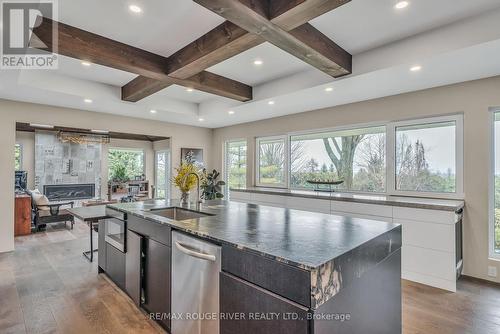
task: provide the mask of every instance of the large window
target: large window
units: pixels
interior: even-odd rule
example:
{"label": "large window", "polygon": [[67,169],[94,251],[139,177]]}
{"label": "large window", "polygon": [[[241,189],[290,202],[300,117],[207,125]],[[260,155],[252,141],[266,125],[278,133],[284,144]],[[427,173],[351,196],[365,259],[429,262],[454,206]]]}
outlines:
{"label": "large window", "polygon": [[370,127],[359,129],[290,136],[291,162],[290,187],[295,188],[314,188],[306,181],[311,180],[334,181],[344,181],[337,189],[373,192],[383,192],[385,188],[386,163],[385,150],[385,127]]}
{"label": "large window", "polygon": [[224,173],[226,185],[226,194],[229,195],[229,189],[234,188],[242,188],[246,187],[247,158],[247,144],[245,140],[235,140],[233,141],[229,141],[225,143],[225,173]]}
{"label": "large window", "polygon": [[144,153],[142,150],[134,149],[110,148],[108,153],[109,179],[111,180],[118,179],[122,180],[124,179],[133,180],[137,176],[144,174]]}
{"label": "large window", "polygon": [[311,189],[315,187],[307,181],[343,181],[335,189],[342,191],[355,192],[383,193],[391,195],[400,195],[449,198],[463,198],[463,117],[458,115],[408,121],[394,122],[337,129],[294,133],[283,136],[256,138],[256,185],[300,189]]}
{"label": "large window", "polygon": [[494,120],[493,163],[493,178],[492,182],[493,193],[491,200],[492,210],[491,239],[490,255],[496,257],[500,257],[500,112],[496,112],[494,115]]}
{"label": "large window", "polygon": [[20,144],[15,144],[15,170],[17,171],[22,169],[22,145]]}
{"label": "large window", "polygon": [[257,172],[257,184],[262,186],[285,187],[287,183],[286,176],[286,157],[287,151],[286,146],[286,137],[280,136],[282,137],[257,138],[257,148],[258,152],[257,157],[257,163],[258,167]]}
{"label": "large window", "polygon": [[406,126],[396,127],[396,189],[406,191],[450,193],[456,192],[456,121],[446,121],[444,122],[414,124]]}

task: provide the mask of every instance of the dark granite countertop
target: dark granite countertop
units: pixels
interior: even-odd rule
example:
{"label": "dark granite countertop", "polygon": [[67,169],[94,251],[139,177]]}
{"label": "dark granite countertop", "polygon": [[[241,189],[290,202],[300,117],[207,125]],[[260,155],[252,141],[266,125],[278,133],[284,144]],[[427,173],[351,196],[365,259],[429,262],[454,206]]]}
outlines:
{"label": "dark granite countertop", "polygon": [[398,196],[373,195],[367,194],[357,194],[336,192],[330,193],[320,192],[305,190],[295,190],[275,188],[252,187],[250,188],[245,188],[231,189],[232,192],[259,193],[258,194],[278,195],[328,200],[372,204],[425,209],[459,212],[464,208],[464,200],[456,200],[438,199]]}
{"label": "dark granite countertop", "polygon": [[[153,201],[107,205],[109,208],[147,219],[160,224],[166,224],[175,229],[216,242],[220,244],[225,243],[239,248],[253,251],[270,258],[310,271],[315,270],[344,254],[386,233],[398,228],[398,224],[335,215],[331,215],[295,210],[218,200],[203,203],[200,211],[215,215],[182,221],[177,221],[159,216],[147,211],[154,208],[161,208],[179,206],[179,202],[174,200],[155,200]],[[185,208],[193,209],[195,204],[191,204]]]}

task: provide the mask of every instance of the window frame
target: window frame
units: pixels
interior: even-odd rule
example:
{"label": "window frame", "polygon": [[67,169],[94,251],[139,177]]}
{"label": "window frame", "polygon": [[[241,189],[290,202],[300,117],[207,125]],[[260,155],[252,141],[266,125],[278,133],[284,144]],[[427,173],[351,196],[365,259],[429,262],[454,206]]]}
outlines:
{"label": "window frame", "polygon": [[[388,148],[386,152],[387,158],[387,175],[386,179],[388,195],[434,198],[451,199],[464,199],[463,172],[464,155],[463,151],[464,147],[463,140],[463,114],[454,114],[454,115],[423,118],[403,121],[392,122],[387,125],[388,132],[391,135],[386,137],[387,142],[386,145]],[[406,126],[440,123],[445,122],[455,122],[455,177],[456,183],[455,188],[455,192],[451,193],[441,192],[426,192],[403,190],[396,189],[396,160],[395,156],[396,150],[396,128]]]}
{"label": "window frame", "polygon": [[107,153],[108,155],[107,157],[108,161],[108,180],[111,176],[109,175],[109,154],[111,150],[118,150],[136,152],[141,152],[142,154],[142,160],[143,170],[143,174],[146,174],[147,167],[146,164],[146,152],[144,149],[140,148],[134,148],[120,147],[116,147],[112,146],[114,147],[108,147]]}
{"label": "window frame", "polygon": [[223,174],[223,179],[225,183],[225,185],[223,189],[223,193],[227,199],[229,196],[230,191],[229,188],[229,177],[227,156],[228,150],[228,145],[231,143],[240,142],[244,142],[246,146],[246,165],[247,173],[245,176],[245,187],[247,186],[248,182],[248,176],[247,178],[248,172],[248,140],[245,138],[230,138],[232,139],[225,140],[223,144],[223,164],[222,168]]}
{"label": "window frame", "polygon": [[[15,145],[16,148],[18,146],[20,148],[19,167],[20,167],[19,171],[22,171],[23,169],[23,144],[18,142],[16,142]],[[15,167],[15,160],[14,162],[14,169]],[[14,155],[14,160],[15,158],[15,153]],[[16,168],[15,170],[17,171]]]}
{"label": "window frame", "polygon": [[[350,125],[340,126],[332,128],[324,128],[320,129],[299,131],[291,132],[287,134],[289,146],[287,152],[288,156],[287,159],[289,163],[289,168],[287,184],[288,189],[293,190],[308,191],[308,189],[297,187],[291,187],[291,142],[292,142],[291,137],[296,136],[304,135],[319,134],[327,132],[336,132],[354,130],[366,128],[386,127],[386,147],[387,145],[387,122],[372,122],[370,123],[359,123],[354,125]],[[358,194],[381,195],[387,195],[388,192],[373,192],[343,189],[335,192],[339,193]],[[385,163],[387,168],[388,161],[387,148],[386,150],[386,159]],[[386,176],[386,191],[387,191],[387,174]]]}
{"label": "window frame", "polygon": [[489,259],[500,261],[500,253],[495,253],[495,157],[496,146],[495,143],[495,114],[500,112],[500,107],[497,108],[490,108],[489,123],[490,134],[489,135],[489,151],[488,178],[488,218],[489,222],[488,233],[488,251]]}
{"label": "window frame", "polygon": [[157,185],[158,177],[158,154],[165,154],[167,167],[165,173],[165,190],[166,194],[165,195],[165,199],[171,198],[172,191],[171,186],[172,188],[171,176],[172,174],[171,153],[170,149],[163,149],[159,150],[155,150],[154,153],[155,157],[154,158],[154,174],[155,178],[154,183],[156,187],[155,197],[157,197],[158,189],[158,183]]}
{"label": "window frame", "polygon": [[[294,190],[303,190],[305,189],[290,186],[291,149],[291,137],[299,135],[316,134],[327,132],[354,130],[362,128],[377,127],[385,126],[386,130],[386,179],[385,192],[373,192],[350,190],[342,190],[337,193],[367,194],[372,195],[418,197],[444,199],[464,199],[464,144],[463,113],[456,114],[441,116],[435,116],[397,121],[383,121],[353,124],[343,126],[309,130],[290,132],[283,135],[267,136],[255,137],[255,162],[254,183],[256,187],[277,188],[282,188]],[[451,121],[455,122],[455,159],[456,187],[454,193],[432,192],[406,191],[396,189],[396,161],[395,157],[396,151],[396,128],[403,126],[449,122]],[[260,177],[259,173],[260,159],[259,161],[260,143],[263,140],[272,140],[275,139],[284,139],[286,147],[285,154],[285,183],[280,185],[264,184],[259,182]]]}
{"label": "window frame", "polygon": [[[256,137],[255,144],[255,183],[257,187],[276,188],[283,189],[287,189],[289,186],[289,177],[290,155],[290,146],[289,137],[288,133],[283,135],[268,136]],[[279,184],[275,184],[263,183],[260,182],[260,143],[263,141],[268,141],[270,140],[283,140],[284,144],[284,150],[285,154],[283,166],[284,169],[283,174],[284,182]]]}

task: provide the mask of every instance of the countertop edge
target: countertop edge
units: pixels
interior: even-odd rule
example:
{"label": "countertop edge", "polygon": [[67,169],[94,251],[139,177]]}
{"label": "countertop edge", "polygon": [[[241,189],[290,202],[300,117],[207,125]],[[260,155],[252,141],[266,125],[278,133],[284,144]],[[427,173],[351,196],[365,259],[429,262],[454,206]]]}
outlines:
{"label": "countertop edge", "polygon": [[448,205],[402,202],[391,200],[381,200],[345,197],[332,197],[318,193],[305,194],[288,192],[276,191],[269,189],[230,189],[230,191],[235,192],[251,193],[282,196],[306,198],[325,200],[347,202],[393,206],[400,207],[446,211],[458,213],[464,208],[465,204],[464,200],[455,200],[462,203],[456,206]]}

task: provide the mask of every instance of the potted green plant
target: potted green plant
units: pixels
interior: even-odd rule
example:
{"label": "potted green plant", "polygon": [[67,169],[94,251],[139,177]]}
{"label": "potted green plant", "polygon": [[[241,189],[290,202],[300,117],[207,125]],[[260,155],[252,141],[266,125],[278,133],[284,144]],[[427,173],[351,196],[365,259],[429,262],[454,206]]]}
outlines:
{"label": "potted green plant", "polygon": [[225,184],[225,182],[221,180],[217,180],[220,175],[215,169],[210,173],[203,169],[202,174],[201,187],[202,191],[201,198],[205,200],[222,199],[224,196],[222,192],[222,188]]}

